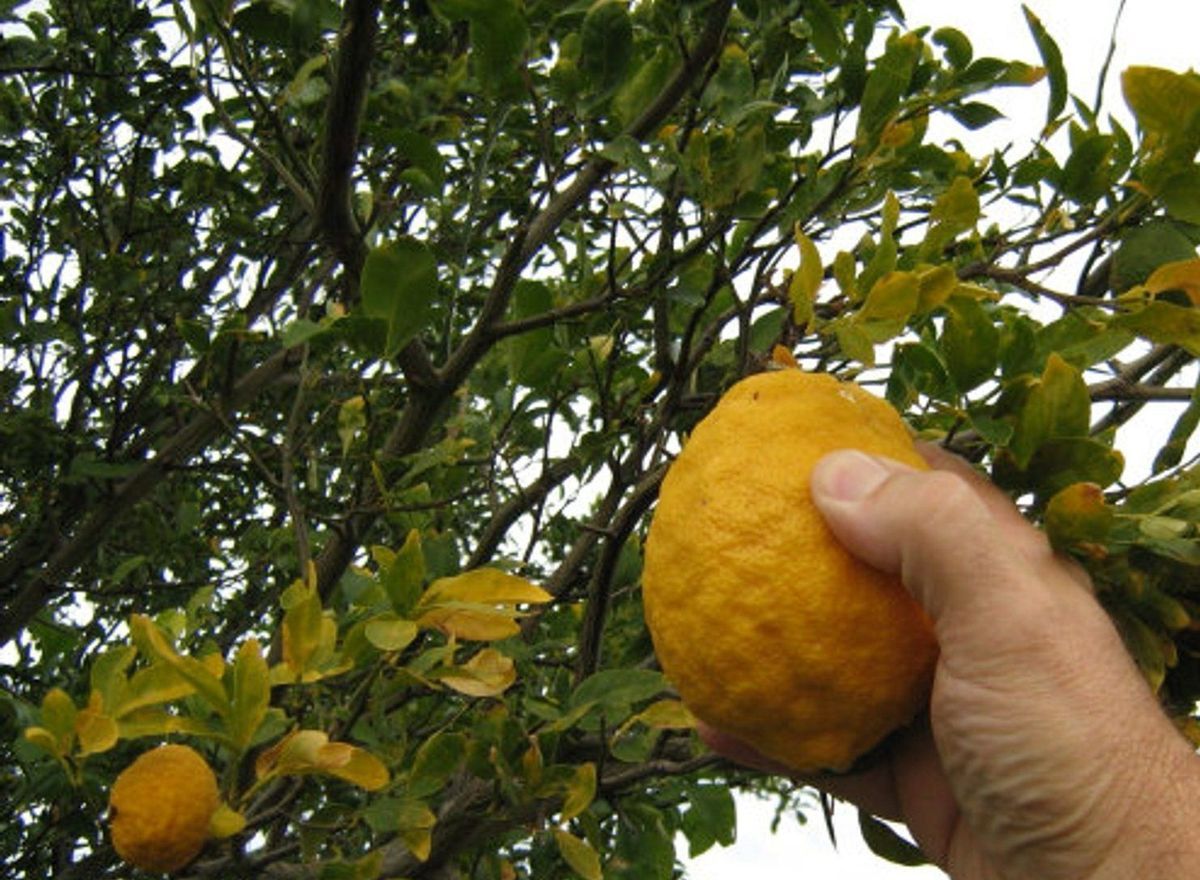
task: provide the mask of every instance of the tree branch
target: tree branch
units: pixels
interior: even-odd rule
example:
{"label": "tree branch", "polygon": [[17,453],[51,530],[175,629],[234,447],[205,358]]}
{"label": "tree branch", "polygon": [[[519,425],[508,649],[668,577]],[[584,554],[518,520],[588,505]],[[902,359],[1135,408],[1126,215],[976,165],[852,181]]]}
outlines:
{"label": "tree branch", "polygon": [[347,0],[338,45],[336,75],[326,107],[322,156],[322,170],[316,209],[316,220],[320,232],[343,264],[350,278],[350,289],[356,292],[366,249],[351,208],[352,174],[356,160],[362,116],[366,100],[369,75],[374,54],[381,0]]}
{"label": "tree branch", "polygon": [[[95,510],[28,581],[0,616],[0,645],[5,644],[15,637],[41,609],[53,594],[78,566],[86,560],[119,519],[167,478],[171,470],[187,461],[225,430],[226,421],[213,412],[205,410],[196,415],[131,476],[122,483],[111,499]],[[266,389],[294,370],[300,361],[300,348],[279,351],[244,377],[221,403],[225,417],[242,409]],[[19,561],[6,558],[0,562],[0,586],[10,586],[20,573]]]}

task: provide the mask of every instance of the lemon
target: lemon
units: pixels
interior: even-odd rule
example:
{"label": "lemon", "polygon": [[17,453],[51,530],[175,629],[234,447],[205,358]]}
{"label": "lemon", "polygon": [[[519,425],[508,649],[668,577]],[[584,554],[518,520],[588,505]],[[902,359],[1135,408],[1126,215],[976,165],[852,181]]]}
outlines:
{"label": "lemon", "polygon": [[831,450],[853,448],[926,468],[898,414],[885,402],[859,387],[825,375],[790,369],[757,374],[734,385],[694,430],[665,477],[646,543],[643,582],[645,615],[662,668],[696,717],[797,771],[845,770],[896,728],[909,722],[927,701],[938,651],[930,620],[897,580],[861,563],[838,544],[809,498],[810,473],[816,461]]}
{"label": "lemon", "polygon": [[116,852],[129,864],[150,872],[172,872],[184,867],[197,856],[208,838],[210,821],[220,802],[216,778],[206,761],[193,749],[185,745],[167,744],[142,754],[118,775],[110,792],[109,811],[110,832]]}

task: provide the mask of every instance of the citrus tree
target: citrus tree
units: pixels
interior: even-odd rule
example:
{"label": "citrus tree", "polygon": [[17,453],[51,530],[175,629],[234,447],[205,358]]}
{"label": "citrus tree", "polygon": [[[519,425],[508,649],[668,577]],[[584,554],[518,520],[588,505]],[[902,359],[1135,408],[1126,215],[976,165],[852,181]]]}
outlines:
{"label": "citrus tree", "polygon": [[[639,602],[640,548],[661,476],[687,432],[735,379],[775,362],[859,378],[903,413],[913,428],[983,467],[1062,548],[1083,560],[1149,682],[1186,730],[1199,691],[1200,479],[1187,443],[1200,419],[1192,362],[1199,352],[1200,76],[1142,66],[1120,74],[1134,127],[1075,94],[1055,42],[1030,10],[1028,59],[977,58],[968,34],[908,27],[896,0],[190,0],[3,1],[0,49],[0,384],[0,725],[0,854],[7,877],[127,877],[109,834],[108,798],[119,773],[162,742],[186,744],[213,770],[220,789],[187,876],[291,878],[671,878],[680,833],[693,854],[734,839],[736,788],[778,799],[781,813],[802,813],[815,802],[796,784],[746,774],[705,754],[653,656]],[[1046,126],[1037,142],[972,155],[957,138],[997,120],[992,94],[1022,88]],[[123,823],[178,825],[173,804],[142,770],[114,805]],[[1157,451],[1150,474],[1123,479],[1122,446],[1150,441]],[[1174,430],[1138,436],[1138,414],[1174,403]],[[866,819],[869,840],[895,859],[913,856]]]}

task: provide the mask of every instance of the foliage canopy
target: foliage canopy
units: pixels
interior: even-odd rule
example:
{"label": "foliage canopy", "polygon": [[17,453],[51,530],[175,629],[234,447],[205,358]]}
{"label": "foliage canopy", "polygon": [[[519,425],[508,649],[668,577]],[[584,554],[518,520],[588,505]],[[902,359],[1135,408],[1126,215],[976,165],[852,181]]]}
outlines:
{"label": "foliage canopy", "polygon": [[[222,821],[191,875],[280,877],[671,878],[679,831],[695,853],[734,837],[733,787],[774,795],[785,812],[811,805],[802,789],[726,767],[702,751],[652,659],[639,601],[640,540],[661,474],[680,439],[734,379],[777,360],[872,381],[918,430],[985,467],[1064,550],[1082,558],[1150,682],[1186,727],[1200,687],[1194,623],[1200,613],[1200,476],[1187,445],[1200,419],[1200,397],[1188,385],[1200,347],[1200,76],[1145,67],[1122,74],[1134,132],[1073,94],[1054,39],[1028,10],[1034,61],[977,57],[965,33],[907,28],[896,0],[344,0],[56,0],[0,2],[0,379],[7,405],[0,414],[0,703],[4,872],[11,877],[106,877],[122,872],[101,822],[107,787],[135,755],[170,735],[204,750],[222,781]],[[1048,97],[1042,139],[973,156],[956,138],[1000,118],[988,95],[1013,88]],[[1182,409],[1147,478],[1122,482],[1122,426],[1164,401]],[[898,860],[911,857],[867,819],[868,840]]]}

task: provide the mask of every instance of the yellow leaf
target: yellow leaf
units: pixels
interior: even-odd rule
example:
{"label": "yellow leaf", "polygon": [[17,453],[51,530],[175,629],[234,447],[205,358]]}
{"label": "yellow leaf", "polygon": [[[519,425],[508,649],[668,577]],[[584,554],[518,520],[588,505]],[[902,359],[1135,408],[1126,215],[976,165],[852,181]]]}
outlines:
{"label": "yellow leaf", "polygon": [[663,699],[652,704],[629,720],[647,725],[654,729],[689,729],[696,727],[696,719],[688,709],[681,701],[674,699]]}
{"label": "yellow leaf", "polygon": [[78,710],[70,696],[62,688],[54,687],[43,696],[40,715],[43,728],[52,734],[58,742],[53,753],[66,755],[71,752],[75,731],[75,723]]}
{"label": "yellow leaf", "polygon": [[775,365],[785,368],[798,368],[799,365],[792,351],[783,345],[776,344],[772,349],[771,356],[771,360]]}
{"label": "yellow leaf", "polygon": [[432,832],[437,820],[436,816],[428,806],[418,801],[405,801],[399,807],[397,819],[397,833],[410,852],[421,861],[426,861],[431,853],[432,843]]}
{"label": "yellow leaf", "polygon": [[813,305],[823,279],[824,270],[819,252],[815,245],[797,224],[794,235],[800,254],[800,263],[792,275],[789,285],[788,294],[793,307],[793,320],[801,328],[807,327],[813,315]]}
{"label": "yellow leaf", "polygon": [[133,638],[140,648],[170,666],[192,685],[221,715],[228,716],[230,709],[229,701],[222,682],[203,661],[178,653],[153,621],[145,615],[135,614],[130,617],[129,625]]}
{"label": "yellow leaf", "polygon": [[288,734],[278,743],[260,754],[256,762],[256,776],[261,780],[278,776],[320,773],[337,777],[368,790],[376,790],[388,784],[390,775],[385,765],[376,757],[363,749],[344,743],[329,741],[328,734],[318,730],[299,730]]}
{"label": "yellow leaf", "polygon": [[553,834],[560,853],[573,871],[585,880],[603,880],[599,856],[587,841],[577,837],[564,830],[555,828]]}
{"label": "yellow leaf", "polygon": [[240,751],[248,748],[266,715],[270,700],[270,685],[268,665],[257,640],[252,638],[245,641],[238,649],[233,666],[231,711],[229,726],[231,739]]}
{"label": "yellow leaf", "polygon": [[497,640],[515,635],[519,630],[514,618],[520,616],[519,605],[543,603],[553,598],[550,594],[526,580],[493,568],[481,568],[434,581],[423,594],[415,612],[419,626],[437,629],[456,638],[472,640]]}
{"label": "yellow leaf", "polygon": [[483,697],[497,696],[513,684],[516,678],[515,668],[512,659],[491,648],[485,648],[477,653],[462,666],[452,667],[438,676],[441,681],[453,689],[470,696]]}
{"label": "yellow leaf", "polygon": [[945,303],[958,286],[957,275],[953,267],[947,264],[943,264],[919,273],[918,282],[919,286],[916,313],[923,314],[930,311]]}
{"label": "yellow leaf", "polygon": [[196,688],[172,667],[163,663],[157,663],[140,669],[131,676],[121,698],[120,704],[111,708],[113,716],[119,719],[145,708],[180,699],[195,693]]}
{"label": "yellow leaf", "polygon": [[591,804],[595,797],[597,781],[596,766],[591,762],[576,766],[574,776],[565,784],[565,795],[561,811],[562,822],[567,822],[579,815]]}
{"label": "yellow leaf", "polygon": [[282,653],[284,662],[298,681],[309,668],[311,660],[321,645],[324,615],[319,596],[312,588],[298,582],[288,589],[295,592],[285,610],[282,635]]}
{"label": "yellow leaf", "polygon": [[242,831],[246,824],[246,817],[225,803],[221,803],[210,819],[209,830],[210,835],[218,840],[230,837]]}
{"label": "yellow leaf", "polygon": [[61,759],[65,757],[65,753],[61,750],[59,739],[54,733],[44,727],[36,726],[29,726],[24,731],[24,738],[29,742],[37,746],[56,758]]}
{"label": "yellow leaf", "polygon": [[1157,268],[1144,283],[1146,290],[1155,295],[1171,290],[1179,290],[1186,294],[1193,305],[1200,305],[1200,258],[1167,263]]}
{"label": "yellow leaf", "polygon": [[494,568],[479,568],[464,572],[459,575],[436,579],[422,596],[421,605],[449,601],[458,601],[509,606],[525,603],[533,604],[549,602],[553,596],[525,579]]}
{"label": "yellow leaf", "polygon": [[81,754],[85,755],[105,752],[115,746],[119,738],[118,723],[111,717],[104,713],[99,705],[90,705],[78,713],[75,723],[75,732],[78,739]]}
{"label": "yellow leaf", "polygon": [[364,632],[366,639],[379,650],[392,652],[403,650],[415,639],[419,631],[416,623],[391,613],[382,613],[366,622]]}

